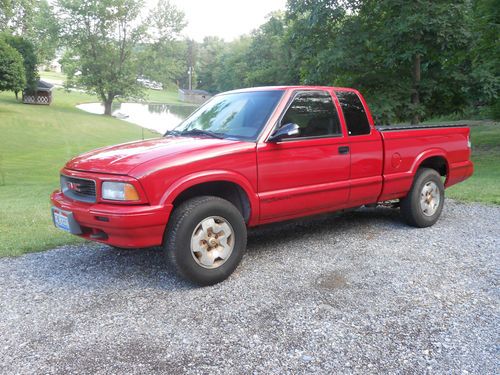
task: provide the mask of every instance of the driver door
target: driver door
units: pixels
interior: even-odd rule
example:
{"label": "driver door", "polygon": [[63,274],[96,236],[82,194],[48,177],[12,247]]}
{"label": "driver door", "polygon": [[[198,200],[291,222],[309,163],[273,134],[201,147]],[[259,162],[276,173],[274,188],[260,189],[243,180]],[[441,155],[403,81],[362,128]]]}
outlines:
{"label": "driver door", "polygon": [[347,206],[349,191],[350,157],[348,144],[340,123],[336,107],[329,91],[316,90],[312,91],[299,91],[294,94],[288,106],[280,118],[277,128],[291,122],[299,125],[300,133],[292,138],[283,139],[278,142],[266,142],[258,146],[257,155],[259,196],[260,200],[260,219],[262,223],[275,221],[339,209]]}

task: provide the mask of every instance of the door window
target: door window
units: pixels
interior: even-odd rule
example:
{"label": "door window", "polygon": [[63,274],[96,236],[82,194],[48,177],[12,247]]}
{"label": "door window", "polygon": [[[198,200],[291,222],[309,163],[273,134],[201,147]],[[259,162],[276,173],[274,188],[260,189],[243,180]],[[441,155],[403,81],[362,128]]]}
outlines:
{"label": "door window", "polygon": [[292,137],[294,138],[309,138],[314,137],[337,136],[341,136],[341,129],[338,115],[330,94],[325,91],[311,91],[297,94],[289,108],[287,110],[280,123],[280,127],[289,123],[294,123],[298,125],[300,129],[300,134]]}
{"label": "door window", "polygon": [[370,134],[370,127],[367,116],[361,101],[356,93],[347,91],[337,91],[335,93],[340,103],[344,116],[349,135],[352,136]]}

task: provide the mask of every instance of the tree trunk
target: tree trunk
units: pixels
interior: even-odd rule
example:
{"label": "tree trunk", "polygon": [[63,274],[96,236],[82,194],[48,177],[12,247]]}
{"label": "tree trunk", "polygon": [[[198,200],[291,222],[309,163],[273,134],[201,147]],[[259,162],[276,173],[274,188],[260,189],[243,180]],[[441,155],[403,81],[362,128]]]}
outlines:
{"label": "tree trunk", "polygon": [[411,101],[414,112],[411,122],[413,124],[418,124],[420,121],[420,117],[419,112],[420,108],[420,97],[419,93],[421,77],[421,54],[416,54],[413,58],[413,84],[411,96]]}
{"label": "tree trunk", "polygon": [[17,101],[19,100],[18,95],[18,91],[15,91],[16,102]]}
{"label": "tree trunk", "polygon": [[105,108],[104,115],[111,116],[112,112],[112,107],[113,99],[115,99],[111,96],[107,96],[109,97],[105,100],[104,105]]}

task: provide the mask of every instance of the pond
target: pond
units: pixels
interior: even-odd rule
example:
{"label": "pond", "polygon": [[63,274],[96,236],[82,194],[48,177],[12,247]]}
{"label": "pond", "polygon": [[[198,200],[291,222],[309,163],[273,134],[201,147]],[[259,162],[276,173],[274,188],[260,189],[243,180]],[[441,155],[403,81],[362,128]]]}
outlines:
{"label": "pond", "polygon": [[[116,117],[162,134],[178,125],[182,121],[197,108],[197,106],[189,105],[161,104],[153,103],[114,103],[112,115]],[[100,103],[84,103],[76,106],[80,109],[95,114],[104,114],[104,106]]]}

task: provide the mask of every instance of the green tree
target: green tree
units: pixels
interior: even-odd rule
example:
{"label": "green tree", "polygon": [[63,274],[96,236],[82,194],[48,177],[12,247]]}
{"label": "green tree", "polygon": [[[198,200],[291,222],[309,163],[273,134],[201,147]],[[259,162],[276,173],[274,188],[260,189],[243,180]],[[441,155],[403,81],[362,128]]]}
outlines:
{"label": "green tree", "polygon": [[226,49],[226,44],[223,39],[213,36],[209,36],[204,38],[203,42],[199,46],[199,58],[196,65],[197,72],[198,86],[203,89],[207,90],[214,93],[218,91],[218,83],[219,79],[218,75],[222,72],[218,68],[221,59]]}
{"label": "green tree", "polygon": [[53,6],[49,4],[47,0],[37,0],[35,8],[35,13],[33,17],[33,25],[32,30],[29,36],[30,40],[34,43],[36,51],[38,62],[46,64],[50,62],[56,55],[56,51],[60,44],[60,28],[59,21],[56,16]]}
{"label": "green tree", "polygon": [[0,0],[0,31],[7,31],[12,32],[18,35],[28,35],[33,26],[33,19],[35,12],[35,6],[36,0]]}
{"label": "green tree", "polygon": [[0,91],[13,91],[17,93],[25,87],[26,82],[22,55],[14,48],[1,39],[0,40]]}
{"label": "green tree", "polygon": [[199,87],[212,92],[216,92],[243,87],[268,85],[295,84],[299,83],[298,70],[293,63],[293,52],[288,43],[288,25],[283,12],[275,12],[269,15],[268,20],[250,35],[243,36],[236,40],[228,43],[217,37],[206,37],[199,47],[199,56],[197,67]]}
{"label": "green tree", "polygon": [[0,0],[0,31],[5,31],[9,29],[9,22],[13,15],[13,11],[12,0]]}
{"label": "green tree", "polygon": [[18,97],[18,93],[24,89],[28,91],[33,91],[36,89],[39,78],[37,66],[37,58],[34,46],[32,42],[25,38],[18,36],[3,34],[2,39],[8,44],[12,47],[16,49],[23,58],[23,62],[25,78],[25,86],[18,90],[14,90],[17,99]]}
{"label": "green tree", "polygon": [[58,21],[54,14],[53,7],[49,4],[47,0],[0,0],[0,31],[20,36],[32,42],[39,62],[46,62],[52,59],[59,44],[59,30]]}
{"label": "green tree", "polygon": [[139,59],[140,63],[138,69],[139,75],[151,80],[162,83],[164,87],[168,86],[172,82],[177,80],[184,75],[187,69],[185,59],[185,55],[187,47],[186,43],[183,41],[172,40],[167,42],[159,43],[149,43],[141,45],[140,49]]}
{"label": "green tree", "polygon": [[500,99],[498,94],[500,87],[500,8],[497,1],[493,0],[475,0],[473,3],[473,16],[471,20],[472,40],[471,48],[464,52],[464,58],[470,62],[470,66],[471,72],[469,76],[468,89],[468,96],[473,99],[471,104],[479,107],[490,106],[492,110],[492,114],[495,119],[500,119]]}
{"label": "green tree", "polygon": [[250,69],[244,81],[246,85],[251,86],[271,85],[296,84],[299,82],[299,75],[298,70],[293,63],[293,58],[292,51],[289,45],[288,25],[285,19],[283,12],[274,12],[268,18],[267,22],[263,24],[260,28],[252,33],[252,40],[247,53],[247,59]]}
{"label": "green tree", "polygon": [[[290,64],[294,65],[298,71],[298,78],[302,84],[319,84],[332,83],[332,79],[336,74],[331,66],[332,58],[336,53],[335,42],[340,39],[338,35],[342,29],[342,26],[347,14],[348,2],[332,0],[288,0],[287,5],[287,10],[286,14],[290,24],[289,28],[287,45],[291,47],[291,59]],[[351,12],[355,11],[351,8]]]}
{"label": "green tree", "polygon": [[142,1],[128,0],[60,0],[58,4],[60,11],[59,17],[62,24],[62,31],[67,41],[73,64],[72,69],[68,72],[69,78],[85,88],[89,92],[97,94],[104,104],[105,110],[105,115],[111,115],[112,103],[117,96],[124,97],[137,97],[141,95],[141,87],[137,81],[137,55],[134,50],[144,38],[146,27],[140,19],[140,13],[143,6]]}
{"label": "green tree", "polygon": [[411,84],[410,95],[411,101],[412,123],[418,123],[423,115],[427,114],[422,95],[432,98],[435,88],[440,88],[432,74],[441,71],[446,71],[445,66],[448,58],[452,58],[456,51],[467,47],[469,40],[469,33],[467,22],[469,7],[469,1],[465,0],[449,2],[445,1],[439,2],[428,0],[411,1],[391,0],[367,0],[360,9],[366,20],[371,23],[373,32],[373,42],[383,49],[383,62],[390,68],[410,67]]}
{"label": "green tree", "polygon": [[152,39],[156,42],[160,42],[171,41],[178,37],[187,24],[184,12],[180,10],[168,0],[159,0],[155,7],[153,8],[148,17],[149,33]]}
{"label": "green tree", "polygon": [[229,43],[227,43],[225,48],[218,61],[216,66],[212,67],[216,78],[215,84],[217,89],[216,91],[225,91],[246,86],[245,79],[249,71],[252,69],[247,60],[247,53],[252,40],[249,36],[241,36],[240,38]]}
{"label": "green tree", "polygon": [[453,1],[443,1],[419,0],[410,2],[402,0],[375,0],[341,1],[332,0],[308,1],[289,0],[288,5],[288,15],[294,22],[293,42],[299,56],[296,60],[301,62],[301,81],[311,83],[331,83],[358,87],[366,93],[382,121],[411,118],[413,123],[419,122],[422,116],[437,115],[455,108],[462,108],[466,102],[462,89],[466,72],[457,57],[462,50],[466,49],[470,41],[469,22],[470,4],[469,0]]}
{"label": "green tree", "polygon": [[167,0],[160,0],[157,5],[153,8],[149,14],[147,23],[148,27],[148,37],[145,43],[141,47],[139,74],[145,77],[160,82],[165,86],[182,76],[186,70],[185,54],[188,47],[186,41],[179,41],[180,34],[187,24],[184,13]]}

